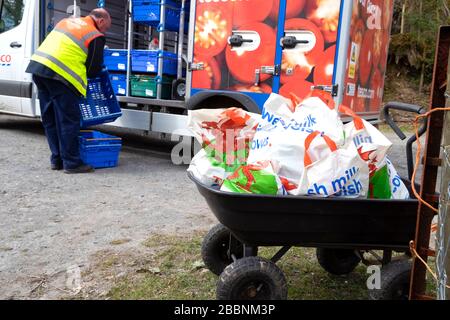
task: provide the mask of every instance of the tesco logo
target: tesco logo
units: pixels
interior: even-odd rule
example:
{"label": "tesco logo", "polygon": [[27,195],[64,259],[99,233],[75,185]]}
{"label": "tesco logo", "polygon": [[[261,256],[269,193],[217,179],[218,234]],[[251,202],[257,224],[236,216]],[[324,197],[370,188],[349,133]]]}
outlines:
{"label": "tesco logo", "polygon": [[11,55],[0,55],[0,63],[10,63],[12,59]]}

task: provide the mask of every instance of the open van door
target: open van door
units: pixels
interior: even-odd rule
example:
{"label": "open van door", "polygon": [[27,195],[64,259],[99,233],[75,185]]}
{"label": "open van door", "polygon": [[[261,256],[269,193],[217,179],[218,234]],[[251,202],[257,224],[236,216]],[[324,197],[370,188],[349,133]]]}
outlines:
{"label": "open van door", "polygon": [[31,100],[32,94],[32,84],[30,78],[26,79],[24,72],[27,66],[24,60],[26,49],[30,44],[27,45],[27,35],[32,27],[33,16],[29,22],[27,17],[30,13],[30,8],[36,2],[32,0],[0,0],[0,112],[14,113],[23,115],[22,102],[23,98]]}

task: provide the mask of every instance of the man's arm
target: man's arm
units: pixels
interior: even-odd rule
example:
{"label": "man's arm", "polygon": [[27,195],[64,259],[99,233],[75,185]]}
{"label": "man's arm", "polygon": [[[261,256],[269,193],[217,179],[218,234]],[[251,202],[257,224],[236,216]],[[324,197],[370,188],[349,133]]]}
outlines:
{"label": "man's arm", "polygon": [[97,77],[101,70],[102,70],[104,54],[104,48],[106,41],[104,37],[98,37],[91,42],[89,46],[88,56],[86,62],[87,77],[90,78]]}

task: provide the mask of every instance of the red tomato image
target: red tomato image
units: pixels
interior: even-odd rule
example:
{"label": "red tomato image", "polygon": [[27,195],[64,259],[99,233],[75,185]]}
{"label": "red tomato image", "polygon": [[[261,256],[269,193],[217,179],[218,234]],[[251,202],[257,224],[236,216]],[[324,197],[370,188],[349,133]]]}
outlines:
{"label": "red tomato image", "polygon": [[[305,4],[305,0],[287,0],[286,17],[286,19],[289,19],[299,17],[303,9]],[[271,19],[275,21],[278,21],[279,13],[279,1],[274,1],[273,7],[271,12],[270,15]]]}
{"label": "red tomato image", "polygon": [[319,27],[323,34],[326,42],[332,43],[336,41],[339,24],[340,7],[341,1],[333,0],[317,0],[315,1],[307,1],[306,10],[306,15],[307,19],[312,21]]}
{"label": "red tomato image", "polygon": [[358,112],[366,112],[365,104],[366,104],[367,99],[362,97],[353,97],[353,99],[351,101],[349,106],[353,111]]}
{"label": "red tomato image", "polygon": [[217,62],[214,57],[209,58],[207,57],[197,55],[194,60],[194,64],[195,63],[203,62],[204,66],[204,70],[193,71],[192,76],[192,84],[193,88],[210,89],[219,89],[221,81],[221,71]]}
{"label": "red tomato image", "polygon": [[[254,31],[258,33],[261,39],[261,43],[257,49],[253,51],[242,51],[238,48],[233,50],[229,45],[226,50],[226,59],[229,70],[235,79],[242,83],[246,83],[251,84],[255,82],[255,70],[259,69],[263,66],[269,66],[274,64],[275,58],[275,53],[274,44],[276,41],[276,35],[274,30],[268,25],[261,23],[252,23],[241,26],[238,30]],[[271,76],[267,74],[260,74],[260,81],[265,81]]]}
{"label": "red tomato image", "polygon": [[243,84],[239,84],[232,87],[227,90],[244,92],[259,93],[263,93],[268,94],[272,93],[272,88],[268,85],[263,83],[258,86],[254,86]]}
{"label": "red tomato image", "polygon": [[375,68],[374,69],[372,73],[372,77],[370,81],[372,89],[375,90],[374,94],[374,98],[380,100],[380,102],[383,98],[384,88],[384,84],[383,75],[380,70],[381,69]]}
{"label": "red tomato image", "polygon": [[378,67],[379,63],[380,63],[380,59],[382,55],[383,47],[383,30],[375,29],[377,30],[373,30],[373,35],[374,33],[373,40],[373,49],[372,51],[373,55],[373,59],[372,59],[374,67]]}
{"label": "red tomato image", "polygon": [[374,56],[372,51],[372,47],[374,39],[374,31],[368,30],[365,34],[360,50],[359,63],[359,76],[360,84],[365,88],[368,83],[369,77],[371,73],[373,62]]}
{"label": "red tomato image", "polygon": [[268,17],[272,10],[274,0],[241,0],[233,2],[233,22],[235,26],[239,26],[253,22],[262,22]]}
{"label": "red tomato image", "polygon": [[[322,34],[315,24],[305,19],[296,18],[294,19],[287,20],[285,24],[285,32],[289,31],[306,30],[311,32],[315,35],[316,43],[313,49],[308,52],[303,52],[295,50],[283,50],[281,83],[285,83],[298,78],[303,80],[307,78],[316,64],[318,60],[322,57],[324,49],[324,39]],[[293,75],[286,75],[286,71],[290,68],[294,70]]]}
{"label": "red tomato image", "polygon": [[231,34],[232,26],[231,19],[232,19],[230,7],[232,6],[228,3],[223,4],[209,4],[199,5],[197,9],[197,16],[195,30],[194,46],[195,54],[198,54],[206,56],[215,56],[224,50],[227,44],[228,38]]}
{"label": "red tomato image", "polygon": [[336,52],[336,46],[334,45],[325,50],[322,58],[318,62],[315,68],[314,73],[314,83],[317,85],[332,85],[333,74],[334,70],[334,63]]}
{"label": "red tomato image", "polygon": [[385,70],[386,68],[388,58],[389,48],[390,36],[387,31],[385,31],[382,42],[381,51],[380,62],[380,66],[381,70]]}
{"label": "red tomato image", "polygon": [[352,8],[352,17],[351,24],[352,26],[356,25],[357,22],[361,15],[360,10],[360,5],[353,5]]}
{"label": "red tomato image", "polygon": [[372,74],[371,81],[371,87],[374,91],[374,95],[370,102],[370,110],[373,111],[378,111],[381,107],[384,89],[384,82],[383,80],[381,71],[377,68],[375,68]]}
{"label": "red tomato image", "polygon": [[281,95],[289,99],[291,98],[291,93],[292,93],[302,100],[309,96],[311,92],[311,87],[314,85],[310,82],[305,80],[297,79],[292,79],[294,80],[290,81],[284,85],[280,88],[280,95]]}

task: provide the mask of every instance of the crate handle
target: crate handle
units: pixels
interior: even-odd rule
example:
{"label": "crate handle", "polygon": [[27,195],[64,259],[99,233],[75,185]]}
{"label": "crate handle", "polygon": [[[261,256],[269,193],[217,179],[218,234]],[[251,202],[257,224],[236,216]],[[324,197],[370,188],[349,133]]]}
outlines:
{"label": "crate handle", "polygon": [[120,138],[96,138],[98,139],[93,138],[91,139],[84,139],[87,141],[98,141],[113,140],[123,140]]}

